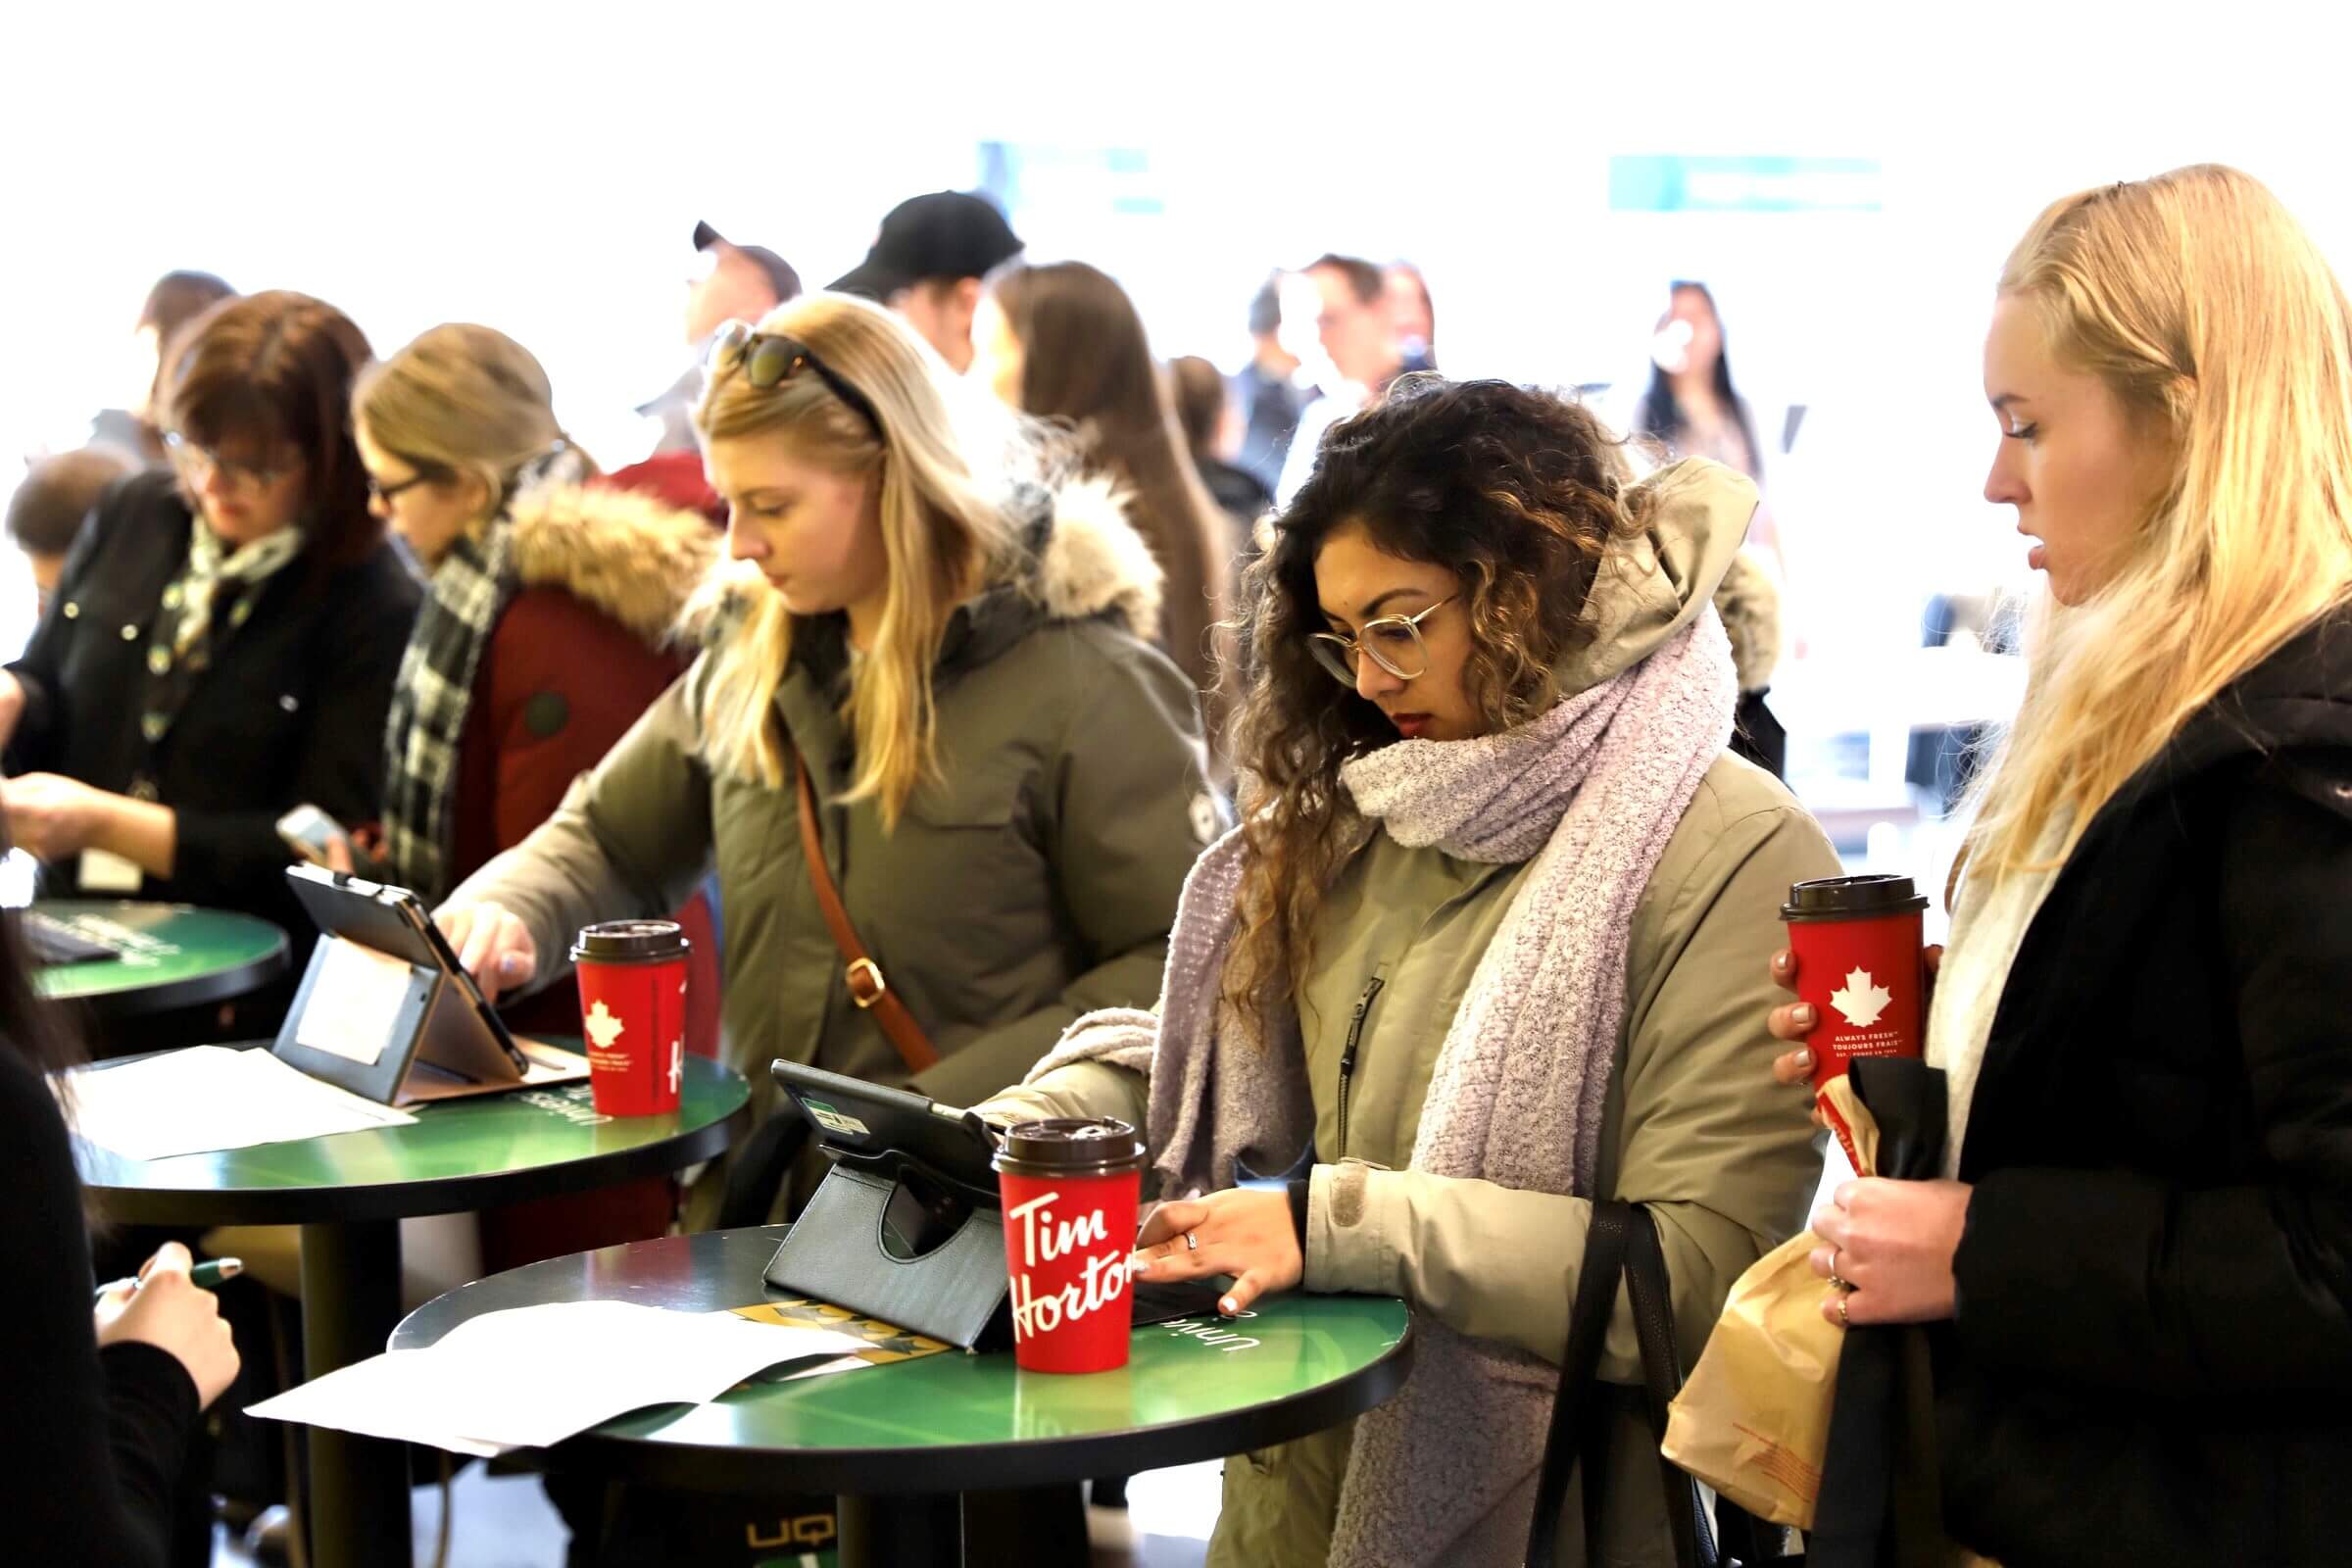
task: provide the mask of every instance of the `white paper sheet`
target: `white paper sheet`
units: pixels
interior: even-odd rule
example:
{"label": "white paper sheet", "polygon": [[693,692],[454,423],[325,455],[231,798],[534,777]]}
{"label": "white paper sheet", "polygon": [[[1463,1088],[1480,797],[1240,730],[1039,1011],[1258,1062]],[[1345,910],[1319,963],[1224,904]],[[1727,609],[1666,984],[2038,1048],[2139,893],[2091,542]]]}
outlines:
{"label": "white paper sheet", "polygon": [[414,1123],[416,1117],[311,1077],[264,1050],[196,1046],[134,1061],[79,1067],[64,1075],[59,1097],[74,1129],[85,1141],[126,1157],[142,1160]]}
{"label": "white paper sheet", "polygon": [[491,1454],[515,1446],[545,1446],[633,1409],[663,1403],[708,1401],[755,1373],[801,1357],[829,1361],[865,1347],[864,1342],[844,1333],[758,1323],[730,1313],[682,1313],[614,1300],[551,1304],[487,1313],[462,1324],[428,1349],[386,1352],[247,1408],[249,1414],[437,1446],[465,1454]]}

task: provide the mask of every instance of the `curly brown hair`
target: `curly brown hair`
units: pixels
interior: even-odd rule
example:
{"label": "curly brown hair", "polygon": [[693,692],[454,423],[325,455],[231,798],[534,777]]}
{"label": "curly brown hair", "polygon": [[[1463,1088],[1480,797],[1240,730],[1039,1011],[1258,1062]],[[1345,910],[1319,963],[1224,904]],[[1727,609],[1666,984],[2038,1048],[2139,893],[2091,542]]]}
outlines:
{"label": "curly brown hair", "polygon": [[1316,915],[1347,847],[1343,764],[1398,738],[1379,708],[1335,682],[1309,652],[1308,635],[1326,629],[1314,573],[1321,545],[1337,531],[1359,525],[1384,554],[1446,566],[1460,580],[1472,632],[1464,688],[1490,733],[1529,721],[1560,700],[1553,667],[1591,638],[1586,600],[1606,552],[1641,527],[1623,443],[1582,405],[1550,393],[1493,380],[1449,382],[1432,374],[1402,377],[1380,404],[1332,428],[1312,475],[1275,523],[1273,545],[1250,566],[1245,583],[1252,658],[1246,700],[1234,725],[1233,756],[1248,774],[1237,935],[1225,973],[1225,997],[1262,1024],[1281,1011],[1309,965]]}

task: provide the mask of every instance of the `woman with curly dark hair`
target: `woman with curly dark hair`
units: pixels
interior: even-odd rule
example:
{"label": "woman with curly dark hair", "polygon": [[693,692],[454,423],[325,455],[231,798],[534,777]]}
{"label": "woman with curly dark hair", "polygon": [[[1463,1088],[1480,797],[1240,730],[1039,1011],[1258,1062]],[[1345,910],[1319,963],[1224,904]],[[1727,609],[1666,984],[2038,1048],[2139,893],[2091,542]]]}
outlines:
{"label": "woman with curly dark hair", "polygon": [[[1117,1114],[1147,1126],[1163,1202],[1139,1239],[1150,1280],[1235,1275],[1226,1313],[1283,1289],[1401,1295],[1418,1308],[1416,1366],[1398,1397],[1349,1426],[1230,1462],[1212,1563],[1514,1563],[1523,1544],[1592,1202],[1613,1198],[1647,1203],[1661,1234],[1686,1356],[1694,1356],[1735,1279],[1801,1222],[1820,1163],[1804,1117],[1764,1107],[1738,1076],[1763,1067],[1774,1048],[1751,1007],[1772,994],[1740,968],[1780,946],[1777,910],[1788,883],[1838,871],[1828,841],[1777,781],[1726,752],[1738,691],[1729,643],[1709,600],[1756,505],[1751,482],[1710,462],[1681,463],[1635,486],[1616,443],[1582,408],[1536,390],[1428,378],[1403,381],[1383,404],[1337,427],[1250,578],[1255,670],[1238,727],[1245,823],[1207,850],[1188,882],[1157,1011],[1095,1013],[984,1115]],[[1611,1329],[1601,1376],[1622,1389],[1595,1542],[1569,1508],[1559,1560],[1663,1564],[1672,1556],[1628,1319]],[[1288,1175],[1288,1192],[1235,1186],[1249,1173]]]}

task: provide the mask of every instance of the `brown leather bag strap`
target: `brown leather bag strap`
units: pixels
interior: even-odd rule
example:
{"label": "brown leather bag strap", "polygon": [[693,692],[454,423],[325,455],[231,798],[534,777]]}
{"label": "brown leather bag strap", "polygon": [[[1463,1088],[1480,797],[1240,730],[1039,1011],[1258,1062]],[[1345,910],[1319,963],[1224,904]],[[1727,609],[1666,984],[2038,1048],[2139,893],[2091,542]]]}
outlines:
{"label": "brown leather bag strap", "polygon": [[910,1071],[921,1072],[941,1059],[916,1019],[887,983],[882,971],[863,948],[849,918],[825,859],[817,819],[814,790],[808,770],[796,749],[794,754],[800,832],[810,882],[825,920],[845,963],[845,976],[852,1000],[873,1017]]}

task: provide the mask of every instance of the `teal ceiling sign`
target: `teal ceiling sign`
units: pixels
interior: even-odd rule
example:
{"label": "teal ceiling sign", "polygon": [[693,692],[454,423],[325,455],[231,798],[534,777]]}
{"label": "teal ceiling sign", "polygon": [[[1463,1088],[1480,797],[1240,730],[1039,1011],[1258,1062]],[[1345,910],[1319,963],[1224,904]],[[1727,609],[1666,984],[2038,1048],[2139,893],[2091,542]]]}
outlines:
{"label": "teal ceiling sign", "polygon": [[1883,168],[1877,159],[1775,157],[1628,155],[1611,157],[1609,174],[1610,209],[1623,212],[1876,212],[1882,208]]}

